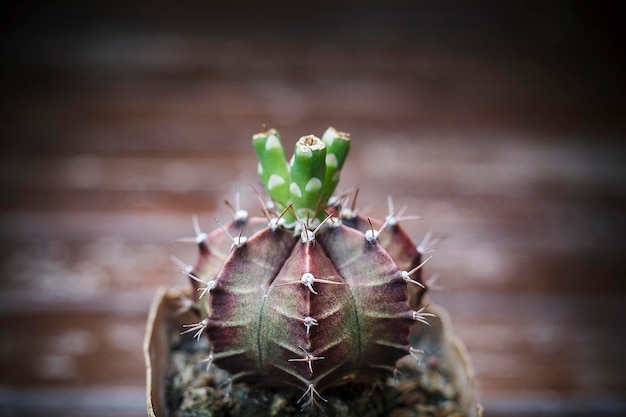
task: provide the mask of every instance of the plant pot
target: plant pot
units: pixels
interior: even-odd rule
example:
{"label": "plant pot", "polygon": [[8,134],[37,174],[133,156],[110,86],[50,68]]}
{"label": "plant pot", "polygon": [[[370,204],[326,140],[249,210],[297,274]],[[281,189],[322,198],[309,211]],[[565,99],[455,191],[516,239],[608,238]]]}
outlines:
{"label": "plant pot", "polygon": [[[408,355],[397,363],[400,373],[406,374],[393,381],[390,376],[388,385],[399,388],[384,388],[401,391],[394,397],[399,406],[388,412],[389,416],[407,416],[420,414],[416,410],[424,410],[424,415],[446,415],[476,417],[482,416],[482,407],[477,403],[474,392],[473,373],[464,345],[451,332],[450,320],[446,311],[440,307],[431,304],[427,310],[437,315],[438,319],[431,320],[431,326],[416,326],[411,335],[413,345],[429,353],[427,357],[412,356]],[[197,321],[191,312],[175,314],[180,308],[181,299],[189,294],[189,290],[177,288],[171,289],[160,288],[157,293],[150,309],[143,346],[147,371],[147,390],[146,394],[148,415],[155,417],[171,416],[167,399],[172,396],[166,392],[168,388],[168,377],[172,375],[171,365],[174,347],[180,344],[182,324]],[[446,385],[442,387],[442,391],[432,395],[439,397],[448,392],[444,405],[435,407],[431,401],[424,401],[424,395],[431,395],[429,390],[441,382],[441,375],[445,375]],[[275,396],[271,406],[298,408],[293,400],[281,401],[282,397]],[[249,401],[262,401],[268,397],[255,391],[245,391],[245,396],[255,397]],[[232,402],[237,399],[236,392],[222,389],[225,398]],[[237,410],[241,410],[241,416],[250,414],[239,404],[229,411],[228,415],[236,415]],[[367,394],[358,396],[364,401],[375,401],[376,395]],[[273,409],[271,414],[278,416],[287,415],[279,409]],[[216,370],[221,374],[222,381],[229,381],[222,370]],[[416,374],[408,379],[406,373],[413,375],[411,369],[419,370]],[[348,396],[355,397],[354,386]],[[220,411],[214,412],[205,415],[220,415]],[[195,364],[190,362],[189,367],[200,368]],[[365,389],[373,392],[377,387]],[[454,410],[448,413],[447,409]]]}

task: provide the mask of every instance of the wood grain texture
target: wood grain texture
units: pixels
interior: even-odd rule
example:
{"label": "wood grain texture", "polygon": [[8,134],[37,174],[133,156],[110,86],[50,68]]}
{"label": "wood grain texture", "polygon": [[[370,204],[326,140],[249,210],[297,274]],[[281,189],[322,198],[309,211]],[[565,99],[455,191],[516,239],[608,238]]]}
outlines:
{"label": "wood grain texture", "polygon": [[475,365],[479,396],[491,416],[624,414],[626,410],[625,264],[622,259],[626,233],[626,148],[619,104],[623,102],[623,70],[614,58],[617,43],[615,14],[607,4],[584,10],[576,3],[551,2],[545,6],[499,5],[461,6],[305,8],[307,19],[275,5],[246,12],[230,7],[132,7],[127,5],[55,6],[17,10],[2,32],[0,120],[3,126],[0,183],[0,415],[75,415],[144,415],[142,337],[149,303],[158,286],[185,283],[168,259],[171,253],[190,263],[196,259],[196,248],[171,242],[193,232],[191,216],[196,213],[207,232],[231,217],[223,202],[241,190],[243,207],[260,214],[251,185],[259,186],[250,138],[264,123],[279,130],[289,147],[304,134],[321,134],[329,124],[352,133],[353,150],[344,168],[340,188],[360,187],[360,208],[366,215],[385,216],[387,194],[424,220],[404,224],[417,241],[430,229],[447,237],[424,274],[441,273],[439,284],[447,288],[430,296],[450,311],[456,332],[464,339]]}

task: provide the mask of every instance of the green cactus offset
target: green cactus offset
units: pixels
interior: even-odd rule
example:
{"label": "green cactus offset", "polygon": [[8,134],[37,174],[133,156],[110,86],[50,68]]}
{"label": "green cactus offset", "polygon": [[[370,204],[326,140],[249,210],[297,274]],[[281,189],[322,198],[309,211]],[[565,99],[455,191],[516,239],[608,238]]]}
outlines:
{"label": "green cactus offset", "polygon": [[293,158],[288,162],[278,133],[272,129],[254,135],[252,142],[259,160],[258,171],[270,202],[262,202],[264,216],[250,217],[246,211],[233,206],[234,220],[208,234],[203,233],[194,217],[195,237],[190,239],[199,246],[200,257],[194,266],[180,265],[193,284],[195,298],[189,303],[200,315],[201,321],[185,325],[184,333],[192,333],[197,338],[207,335],[211,349],[206,361],[228,371],[234,380],[266,386],[295,387],[302,390],[300,401],[303,405],[325,401],[324,390],[350,382],[369,382],[393,371],[397,360],[408,354],[417,355],[416,350],[409,345],[409,333],[412,325],[428,325],[423,296],[427,289],[421,277],[421,268],[431,247],[426,241],[417,247],[397,222],[411,217],[393,212],[393,205],[389,199],[389,214],[385,220],[370,219],[356,213],[353,205],[357,195],[333,196],[343,164],[350,148],[349,134],[329,128],[320,139],[312,135],[303,137],[296,144]]}

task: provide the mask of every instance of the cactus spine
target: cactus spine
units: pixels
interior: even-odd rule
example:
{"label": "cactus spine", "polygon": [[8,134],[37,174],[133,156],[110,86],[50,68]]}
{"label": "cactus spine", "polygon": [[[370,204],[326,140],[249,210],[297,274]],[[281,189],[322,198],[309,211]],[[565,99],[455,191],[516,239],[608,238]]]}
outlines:
{"label": "cactus spine", "polygon": [[234,380],[269,386],[292,386],[303,390],[302,402],[309,403],[325,400],[321,393],[330,387],[349,382],[367,382],[393,370],[397,359],[414,352],[408,341],[409,330],[416,322],[427,323],[421,300],[426,289],[421,280],[422,253],[398,224],[399,217],[390,201],[390,212],[385,221],[367,219],[348,208],[346,198],[331,198],[350,147],[349,135],[329,127],[320,140],[312,135],[303,137],[297,142],[292,160],[287,162],[279,134],[272,129],[254,135],[252,141],[259,160],[259,175],[272,204],[264,208],[265,217],[250,217],[237,207],[233,221],[209,234],[203,233],[195,220],[196,238],[190,239],[199,245],[200,257],[195,266],[182,269],[189,276],[196,292],[193,305],[202,319],[186,326],[185,332],[193,332],[197,339],[206,333],[212,350],[207,360],[230,372]]}

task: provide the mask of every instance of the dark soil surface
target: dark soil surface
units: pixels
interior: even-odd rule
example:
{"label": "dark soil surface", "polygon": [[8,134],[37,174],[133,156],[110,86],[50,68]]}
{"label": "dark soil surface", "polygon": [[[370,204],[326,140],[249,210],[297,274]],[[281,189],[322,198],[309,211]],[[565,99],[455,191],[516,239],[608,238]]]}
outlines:
{"label": "dark soil surface", "polygon": [[228,373],[212,365],[207,373],[207,364],[202,362],[208,355],[208,343],[204,339],[199,343],[189,337],[173,335],[167,382],[167,403],[171,417],[233,417],[237,416],[274,417],[298,416],[303,417],[415,417],[420,416],[437,417],[450,416],[459,417],[467,415],[457,402],[459,395],[453,383],[449,367],[442,361],[441,350],[429,337],[413,341],[413,346],[422,351],[398,360],[395,374],[382,378],[373,385],[350,384],[330,389],[321,393],[321,397],[313,396],[314,402],[301,390],[286,388],[254,388],[242,383],[232,383]]}

